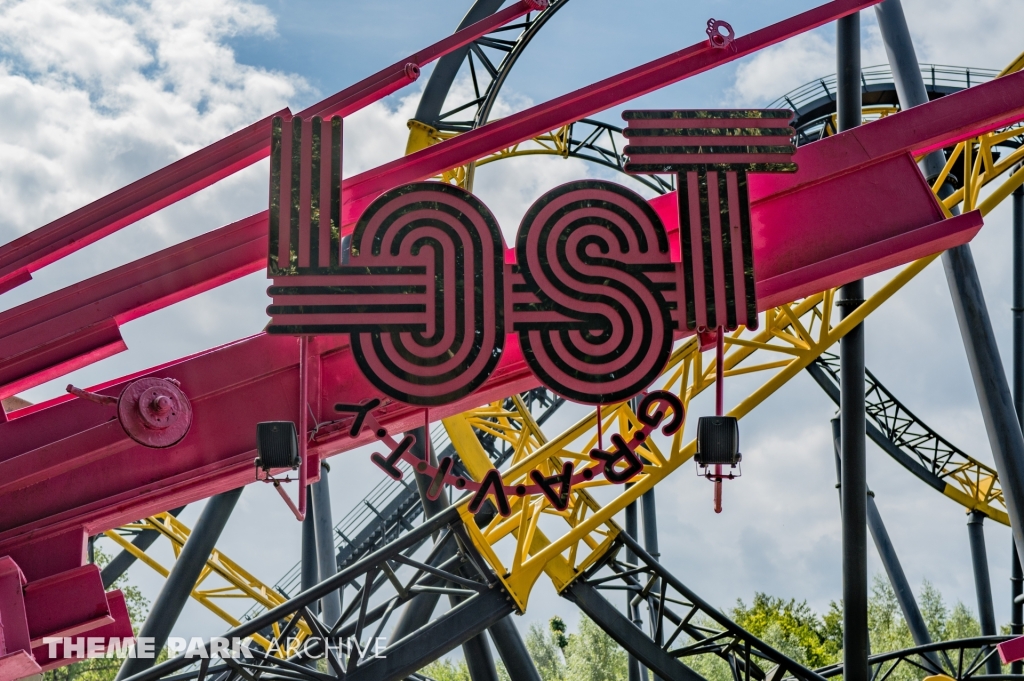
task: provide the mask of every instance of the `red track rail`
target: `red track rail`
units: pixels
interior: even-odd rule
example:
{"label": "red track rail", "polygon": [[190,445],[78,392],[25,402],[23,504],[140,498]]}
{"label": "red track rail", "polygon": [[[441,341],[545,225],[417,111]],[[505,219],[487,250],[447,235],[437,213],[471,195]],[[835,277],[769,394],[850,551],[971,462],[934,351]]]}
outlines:
{"label": "red track rail", "polygon": [[[298,350],[295,339],[259,335],[100,386],[100,392],[117,396],[125,382],[142,375],[177,378],[191,398],[196,416],[192,431],[182,443],[167,451],[142,448],[124,435],[110,407],[64,397],[17,413],[12,421],[0,425],[0,509],[0,554],[26,541],[82,526],[92,533],[253,481],[253,423],[264,420],[297,420]],[[977,213],[946,221],[909,156],[1024,118],[1024,73],[1008,76],[802,148],[795,157],[803,171],[789,178],[767,176],[751,186],[762,305],[795,298],[814,287],[832,286],[968,240],[981,226]],[[203,273],[201,263],[224,256],[219,247],[232,241],[227,238],[188,242],[207,257],[193,262],[179,250],[151,256],[167,265],[162,276],[182,275],[165,289],[153,283],[141,261],[116,271],[78,285],[93,298],[86,308],[98,310],[95,319],[76,317],[78,324],[101,324],[103,319],[125,319],[179,298],[225,273]],[[314,342],[317,367],[311,396],[317,420],[331,420],[334,402],[356,402],[376,394],[355,368],[345,338],[323,337]],[[511,337],[498,370],[476,395],[428,413],[432,421],[536,385]],[[858,242],[849,235],[863,229],[866,217],[851,210],[850,191],[869,174],[901,188],[898,198],[907,208],[873,203],[870,224],[877,225]],[[83,315],[81,299],[56,295],[34,308],[38,324],[66,315]],[[394,433],[423,423],[423,410],[392,404],[379,420]],[[330,456],[363,443],[334,432],[320,438],[310,453]],[[242,234],[255,235],[259,215],[223,230],[237,229],[240,247],[257,249]],[[415,155],[404,161],[430,175],[445,156]],[[6,314],[24,315],[19,334],[31,329],[25,305]],[[776,210],[797,210],[787,221],[768,218]],[[134,297],[128,276],[151,293]],[[236,271],[244,271],[258,261],[241,256]],[[532,134],[545,131],[550,121],[544,117]],[[826,6],[848,8],[860,5],[845,1]],[[487,144],[505,145],[500,135]],[[474,139],[486,139],[483,128]]]}

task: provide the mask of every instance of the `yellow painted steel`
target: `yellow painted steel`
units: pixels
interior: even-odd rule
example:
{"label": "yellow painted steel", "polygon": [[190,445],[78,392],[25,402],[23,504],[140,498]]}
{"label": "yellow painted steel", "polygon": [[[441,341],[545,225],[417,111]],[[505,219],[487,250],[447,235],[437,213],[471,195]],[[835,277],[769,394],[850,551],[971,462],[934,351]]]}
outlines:
{"label": "yellow painted steel", "polygon": [[[536,155],[553,155],[568,158],[570,149],[569,144],[573,125],[569,124],[554,131],[537,136],[531,139],[493,153],[464,166],[458,166],[443,173],[436,179],[471,190],[473,168],[496,161],[519,156]],[[460,133],[442,132],[424,123],[411,119],[408,123],[410,131],[406,151],[407,155],[455,136]]]}
{"label": "yellow painted steel", "polygon": [[[468,499],[460,507],[473,541],[495,570],[521,610],[525,610],[531,589],[542,572],[546,572],[559,592],[603,555],[619,530],[612,517],[694,456],[695,441],[684,443],[681,429],[664,453],[650,439],[641,450],[649,463],[630,488],[616,487],[617,496],[602,507],[587,490],[611,485],[602,478],[574,488],[567,510],[554,510],[543,496],[513,499],[511,516],[496,519],[479,529],[468,511]],[[763,328],[755,334],[740,329],[726,338],[725,376],[774,371],[765,383],[727,413],[741,418],[786,383],[939,256],[934,255],[907,266],[848,317],[837,324],[832,324],[833,290],[767,312]],[[960,157],[965,187],[942,203],[947,216],[955,205],[986,214],[1024,181],[1024,170],[1004,176],[1024,155],[1022,148],[995,162],[991,152],[993,145],[1022,133],[1016,126],[961,143],[934,187],[939,188]],[[503,475],[506,485],[528,484],[527,474],[536,467],[548,476],[560,470],[563,461],[572,461],[578,469],[591,463],[588,453],[597,443],[596,411],[558,437],[538,447],[529,443],[544,442],[543,435],[521,426],[513,429],[523,439],[529,431],[530,442],[516,440],[516,455]],[[945,495],[1006,525],[1009,521],[995,469],[968,456],[964,462],[951,462],[939,473],[946,481]],[[715,381],[715,362],[705,363],[694,338],[675,350],[660,386],[678,393],[685,404]],[[493,434],[499,429],[509,439],[509,429],[498,428],[501,418],[485,424],[466,414],[443,420],[454,444],[472,476],[479,479],[491,465],[473,434],[472,426]],[[604,433],[621,432],[625,440],[639,426],[627,403],[604,407],[601,426]],[[540,523],[558,519],[565,523],[559,528],[543,530]],[[999,178],[1004,179],[982,200],[981,189]],[[519,417],[505,412],[504,422],[514,422]]]}
{"label": "yellow painted steel", "polygon": [[[462,501],[461,510],[474,543],[492,565],[520,609],[526,609],[531,589],[542,572],[546,572],[560,591],[604,554],[619,531],[612,517],[694,456],[695,441],[684,442],[681,429],[664,451],[650,438],[639,450],[649,463],[628,488],[611,484],[601,477],[574,487],[567,510],[554,510],[543,496],[515,498],[509,518],[497,517],[484,528],[477,528],[468,511],[468,500]],[[848,317],[836,324],[832,314],[834,294],[832,290],[768,311],[763,327],[755,333],[740,329],[726,337],[725,376],[764,371],[771,375],[766,382],[727,413],[741,418],[791,379],[938,256],[932,256],[909,265]],[[579,469],[592,463],[588,453],[597,443],[597,416],[595,411],[557,437],[532,450],[526,445],[503,474],[506,485],[529,484],[528,473],[538,468],[547,476],[561,469],[563,461],[571,461]],[[675,350],[658,387],[678,393],[684,405],[715,382],[715,362],[707,362],[692,337]],[[458,452],[475,478],[491,467],[469,427],[470,417],[463,415],[444,420]],[[615,431],[627,438],[638,427],[636,417],[626,402],[602,408],[602,430],[606,439]],[[616,495],[603,505],[596,502],[590,491],[599,488]],[[756,355],[757,361],[740,365]],[[561,525],[544,522],[549,520],[560,520]]]}
{"label": "yellow painted steel", "polygon": [[[269,610],[285,602],[286,597],[272,589],[215,548],[206,563],[191,593],[192,597],[233,627],[241,626],[242,622],[220,607],[216,602],[226,599],[244,599],[254,601]],[[169,513],[162,513],[123,527],[129,530],[155,530],[170,541],[175,560],[179,555],[191,532],[189,527]],[[253,634],[253,640],[270,653],[283,658],[297,651],[310,631],[305,622],[300,621],[297,630],[287,642],[291,646],[287,649],[284,644],[271,650],[271,641],[259,634]],[[108,530],[105,535],[138,559],[166,578],[171,571],[134,545],[116,530]],[[224,586],[205,588],[204,584],[208,578],[216,575],[228,584]],[[282,622],[273,626],[274,637],[280,637]]]}
{"label": "yellow painted steel", "polygon": [[[683,443],[681,429],[664,453],[651,440],[641,451],[651,463],[628,491],[623,488],[611,502],[601,506],[587,489],[610,486],[599,479],[574,488],[569,508],[563,513],[549,507],[543,498],[514,499],[510,518],[497,518],[485,528],[477,528],[463,501],[460,509],[475,544],[509,590],[520,610],[524,610],[535,579],[544,571],[560,591],[604,554],[620,530],[612,517],[693,456],[695,442]],[[832,326],[833,290],[766,312],[765,325],[756,333],[739,330],[726,338],[725,376],[775,371],[760,388],[733,407],[729,414],[741,418],[787,382],[937,257],[932,255],[908,266],[844,321]],[[505,482],[521,481],[534,467],[553,475],[565,459],[588,465],[588,452],[597,443],[595,412],[549,442],[517,395],[510,411],[497,402],[443,421],[469,473],[478,480],[492,466],[473,429],[504,439],[515,449]],[[1021,134],[1017,127],[982,136],[956,146],[936,187],[961,163],[966,186],[943,201],[946,211],[957,205],[987,214],[1024,182],[1024,171],[1007,172],[1024,158],[1024,147],[996,160],[990,151],[999,142]],[[215,549],[191,596],[235,627],[240,622],[215,603],[220,598],[248,598],[270,610],[286,599]],[[965,462],[950,464],[938,474],[948,480],[944,494],[967,508],[980,511],[1003,524],[1010,524],[995,469],[968,456]],[[664,385],[680,394],[685,404],[715,381],[714,362],[706,363],[692,338],[675,351],[663,377]],[[567,156],[571,126],[567,126],[476,161],[476,165],[514,156],[536,154]],[[170,540],[176,557],[189,534],[189,528],[166,512],[131,525],[125,529],[155,529]],[[627,404],[617,404],[602,409],[602,431],[628,433],[635,429],[635,417]],[[453,136],[412,120],[406,154]],[[165,577],[170,571],[112,530],[105,535]],[[445,172],[441,180],[465,186],[472,164]],[[215,573],[230,585],[214,589],[201,589],[204,580]],[[883,117],[896,110],[890,107],[864,107],[867,118]],[[1005,75],[1024,68],[1024,53],[1000,74]],[[309,632],[301,622],[296,639],[299,643]],[[263,648],[271,644],[262,636],[253,637]],[[980,189],[994,185],[983,198]]]}

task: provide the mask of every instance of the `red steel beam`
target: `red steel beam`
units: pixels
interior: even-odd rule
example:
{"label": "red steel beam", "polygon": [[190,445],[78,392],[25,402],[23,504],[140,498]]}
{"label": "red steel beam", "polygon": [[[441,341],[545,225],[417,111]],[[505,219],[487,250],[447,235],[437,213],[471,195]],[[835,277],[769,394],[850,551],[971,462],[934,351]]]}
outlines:
{"label": "red steel beam", "polygon": [[[110,407],[68,397],[12,413],[12,420],[0,426],[0,508],[0,554],[26,539],[83,525],[92,533],[253,481],[254,423],[267,420],[297,420],[298,346],[294,338],[260,335],[98,387],[99,392],[117,396],[128,381],[142,375],[177,378],[192,401],[195,417],[192,430],[182,442],[167,452],[144,448],[125,436]],[[752,215],[758,228],[754,241],[759,290],[770,283],[777,287],[771,295],[790,301],[811,286],[833,286],[969,240],[981,225],[977,212],[942,221],[941,212],[907,150],[939,142],[939,127],[928,122],[938,120],[948,129],[945,144],[1010,119],[1024,118],[1024,99],[1004,96],[1021,89],[1023,72],[956,94],[801,148],[798,160],[809,168],[767,195],[752,189]],[[329,336],[315,339],[314,414],[319,423],[332,421],[335,402],[355,403],[378,394],[356,368],[345,337]],[[499,367],[480,391],[456,403],[428,410],[431,421],[538,385],[523,359],[514,335],[509,337]],[[900,191],[872,204],[870,220],[850,209],[850,182],[858,183],[874,168]],[[378,419],[394,433],[422,424],[424,409],[391,404]],[[353,441],[328,427],[312,454],[329,456],[365,443],[365,437]],[[759,219],[758,213],[802,196],[791,209],[795,219]],[[844,205],[866,240],[851,240],[849,225],[836,223]],[[835,171],[828,175],[814,170],[831,165]],[[762,309],[772,300],[761,298]]]}
{"label": "red steel beam", "polygon": [[[754,234],[759,243],[759,296],[765,306],[775,305],[825,288],[828,277],[846,269],[844,255],[880,242],[911,217],[906,212],[927,210],[923,202],[933,205],[926,191],[907,192],[905,183],[923,183],[909,157],[1024,119],[1024,104],[1017,94],[1024,86],[1024,73],[1016,73],[878,121],[797,151],[795,158],[801,169],[797,174],[754,174],[749,176]],[[9,396],[125,349],[117,325],[265,266],[266,216],[264,212],[0,314],[0,397]],[[820,200],[838,200],[827,236],[810,246],[799,239],[801,226],[814,216],[796,217],[794,205],[820,205]],[[671,231],[677,224],[674,193],[651,201]],[[888,192],[892,209],[880,215],[876,203],[846,201],[845,197]],[[793,270],[794,257],[805,257],[814,250],[812,269]],[[846,183],[846,191],[826,186],[823,198],[805,194],[836,180]],[[799,232],[792,237],[778,233],[781,224],[789,224]],[[850,222],[850,229],[840,229],[836,220]],[[765,229],[775,231],[775,239],[761,234]],[[856,262],[873,261],[862,252]],[[942,217],[933,206],[934,221]],[[903,249],[890,244],[900,254]]]}
{"label": "red steel beam", "polygon": [[[733,49],[715,49],[706,41],[465,134],[357,176],[344,183],[345,216],[356,216],[379,192],[404,183],[430,177],[450,167],[460,165],[650,91],[707,70],[873,4],[880,0],[836,0],[736,40]],[[218,179],[216,155],[228,148],[235,149],[230,159],[244,155],[247,163],[255,160],[254,149],[265,155],[269,147],[269,122],[265,120],[155,174],[0,249],[0,292],[4,286],[4,254],[17,251],[23,240],[47,240],[47,234],[86,230],[87,236],[67,244],[68,250],[78,248],[176,199],[151,185],[165,183],[168,192],[175,177],[186,183],[190,192]],[[76,323],[69,310],[58,310],[65,322],[49,324],[40,336],[23,322],[8,326],[0,315],[0,327],[9,329],[0,338],[0,397],[8,396],[126,349],[117,327],[119,321],[99,314],[94,308],[90,324]],[[402,61],[298,115],[317,115],[358,109],[392,86],[397,87],[406,72]],[[468,42],[477,23],[409,59],[428,60]],[[130,195],[144,198],[130,202],[132,210],[120,221],[95,220],[81,215],[98,212],[110,216],[104,202],[116,207],[121,199]],[[486,21],[503,23],[522,14],[526,3],[520,2]],[[43,307],[29,305],[20,319],[38,319]],[[28,276],[30,270],[23,268],[10,274],[10,286],[17,285],[17,271]],[[85,295],[80,297],[84,306],[96,303]],[[266,221],[265,212],[247,219]],[[50,250],[53,259],[66,251]],[[97,291],[110,281],[98,287],[86,286],[87,291]],[[44,258],[35,260],[39,266],[51,261]],[[194,293],[206,289],[194,285]],[[44,308],[54,297],[48,296]]]}
{"label": "red steel beam", "polygon": [[[98,391],[117,396],[127,381],[142,375],[177,378],[192,400],[196,420],[191,433],[168,452],[143,448],[125,436],[109,407],[67,397],[13,413],[11,421],[0,425],[0,535],[0,554],[26,541],[84,525],[92,533],[252,481],[253,424],[262,420],[297,420],[298,350],[295,339],[259,335],[100,386]],[[887,215],[906,194],[928,192],[919,173],[911,183],[905,169],[910,153],[944,146],[1024,117],[1024,74],[1020,72],[807,146],[798,151],[801,172],[771,186],[781,176],[765,176],[757,188],[752,184],[753,214],[802,194],[817,200],[803,202],[796,220],[762,220],[755,243],[759,289],[774,281],[773,296],[787,300],[797,297],[807,285],[829,286],[968,240],[981,225],[976,212],[937,223],[938,205],[914,202],[916,214],[900,216],[901,224],[888,224],[888,234],[871,233],[867,245],[836,238],[851,230],[833,228],[836,215],[850,206],[847,181],[863,179],[863,171],[876,165],[904,184],[883,203],[872,203],[872,219]],[[356,369],[344,337],[317,338],[314,413],[321,423],[335,418],[330,406],[337,402],[355,402],[377,394]],[[431,421],[536,385],[512,335],[497,371],[479,392],[456,403],[429,411]],[[389,404],[379,419],[394,432],[422,424],[423,409]],[[314,455],[332,455],[364,443],[333,432],[311,449]],[[833,185],[831,195],[819,191]],[[828,271],[840,259],[837,270]]]}
{"label": "red steel beam", "polygon": [[[295,338],[260,334],[141,374],[178,379],[191,400],[195,421],[183,442],[166,451],[143,448],[128,437],[114,417],[114,408],[68,397],[14,412],[10,421],[0,425],[0,506],[6,510],[0,517],[0,555],[28,540],[82,525],[92,534],[254,481],[254,426],[259,421],[298,420],[298,342]],[[323,336],[313,340],[314,415],[326,434],[309,448],[312,456],[329,456],[369,443],[370,432],[351,440],[343,429],[330,429],[335,402],[354,403],[379,395],[357,369],[345,336]],[[523,359],[515,336],[509,336],[498,368],[478,392],[452,404],[428,410],[392,403],[379,412],[378,421],[393,433],[421,426],[425,417],[433,421],[539,385]],[[980,226],[975,212],[948,221],[947,233],[931,235],[930,253],[970,240]],[[131,377],[96,388],[99,393],[117,396]],[[911,244],[904,250],[904,261],[911,258],[922,244]],[[808,226],[803,241],[814,240],[814,226]]]}
{"label": "red steel beam", "polygon": [[22,305],[0,313],[0,398],[8,397],[126,349],[118,328],[122,324],[265,267],[267,248],[267,223],[264,214],[258,214]]}
{"label": "red steel beam", "polygon": [[[0,247],[0,294],[30,280],[33,272],[110,234],[192,194],[268,156],[270,152],[270,127],[273,116],[289,114],[286,108],[129,185]],[[419,68],[534,10],[539,6],[536,1],[520,1],[378,72],[301,112],[301,116],[347,116],[416,80]]]}

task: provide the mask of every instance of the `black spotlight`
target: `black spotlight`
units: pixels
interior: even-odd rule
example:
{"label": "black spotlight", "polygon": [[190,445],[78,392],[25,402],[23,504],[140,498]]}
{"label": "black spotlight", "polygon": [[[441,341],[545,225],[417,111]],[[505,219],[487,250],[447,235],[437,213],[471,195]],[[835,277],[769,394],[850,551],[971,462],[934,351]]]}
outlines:
{"label": "black spotlight", "polygon": [[289,421],[258,422],[257,427],[257,453],[256,466],[267,473],[272,469],[286,468],[297,469],[300,464],[297,441],[297,433],[294,423]]}
{"label": "black spotlight", "polygon": [[739,451],[739,434],[737,418],[726,416],[707,416],[698,418],[697,435],[697,451],[695,455],[696,462],[701,466],[718,465],[725,465],[734,466],[740,462],[742,457]]}

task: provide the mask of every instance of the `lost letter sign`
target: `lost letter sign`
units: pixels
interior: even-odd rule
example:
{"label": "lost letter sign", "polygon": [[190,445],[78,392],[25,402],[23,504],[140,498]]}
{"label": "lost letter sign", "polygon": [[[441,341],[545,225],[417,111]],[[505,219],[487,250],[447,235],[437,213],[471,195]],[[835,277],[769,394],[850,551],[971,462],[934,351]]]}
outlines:
{"label": "lost letter sign", "polygon": [[516,333],[527,363],[546,387],[567,398],[587,404],[618,402],[640,394],[664,368],[671,352],[674,330],[757,326],[745,172],[791,171],[790,111],[626,112],[646,123],[643,171],[680,172],[681,196],[690,202],[682,216],[684,262],[673,262],[664,225],[645,199],[623,186],[600,180],[575,181],[548,191],[529,208],[517,232],[514,264],[505,262],[505,244],[494,216],[481,201],[461,188],[437,182],[417,182],[384,192],[364,211],[349,238],[340,234],[342,120],[274,119],[271,170],[269,259],[271,333],[305,335],[348,333],[355,358],[367,379],[388,396],[413,405],[436,405],[451,402],[476,390],[497,367],[508,333]]}

